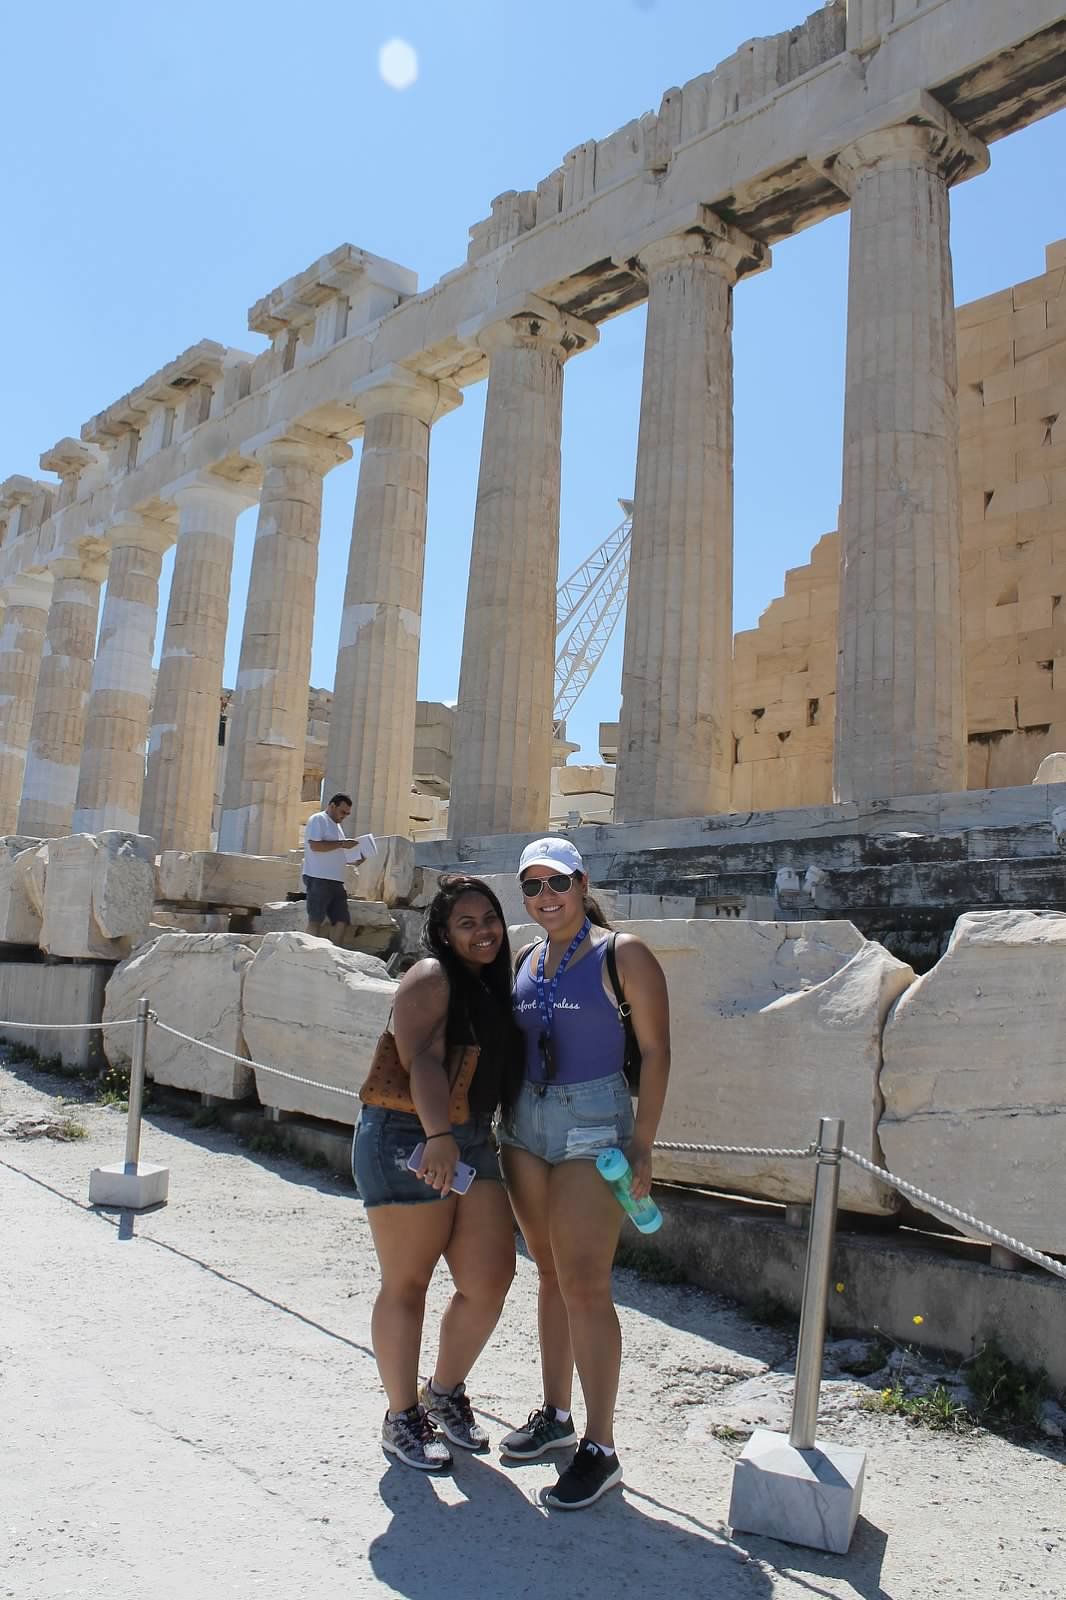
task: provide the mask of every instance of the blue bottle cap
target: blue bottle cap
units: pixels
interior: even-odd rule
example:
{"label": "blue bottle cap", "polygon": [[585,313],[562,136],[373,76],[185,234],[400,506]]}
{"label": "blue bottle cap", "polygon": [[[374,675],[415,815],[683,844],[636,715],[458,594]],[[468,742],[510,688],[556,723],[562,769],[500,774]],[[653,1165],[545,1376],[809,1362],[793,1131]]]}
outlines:
{"label": "blue bottle cap", "polygon": [[622,1151],[616,1148],[612,1148],[601,1152],[596,1161],[597,1168],[602,1177],[608,1182],[613,1182],[624,1175],[628,1167],[628,1163]]}

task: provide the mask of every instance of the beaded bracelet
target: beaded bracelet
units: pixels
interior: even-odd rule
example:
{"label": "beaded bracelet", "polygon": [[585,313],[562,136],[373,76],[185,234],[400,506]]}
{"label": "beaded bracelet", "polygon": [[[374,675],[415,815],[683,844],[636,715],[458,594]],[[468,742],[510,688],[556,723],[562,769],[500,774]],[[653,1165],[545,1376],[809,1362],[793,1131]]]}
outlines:
{"label": "beaded bracelet", "polygon": [[427,1143],[434,1139],[445,1137],[453,1137],[451,1129],[426,1136],[425,1141]]}

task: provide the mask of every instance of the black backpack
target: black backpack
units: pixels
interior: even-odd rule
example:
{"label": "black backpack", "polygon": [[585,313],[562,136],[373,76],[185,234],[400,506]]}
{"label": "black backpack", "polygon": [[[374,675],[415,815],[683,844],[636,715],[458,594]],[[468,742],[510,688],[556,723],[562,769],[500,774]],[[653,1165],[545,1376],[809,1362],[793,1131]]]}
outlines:
{"label": "black backpack", "polygon": [[[607,941],[606,960],[608,974],[625,1035],[623,1070],[631,1094],[635,1096],[639,1094],[642,1057],[640,1046],[632,1023],[630,1003],[625,999],[618,972],[615,949],[617,934],[612,930]],[[525,946],[515,958],[514,971],[516,977],[526,959],[541,941],[537,940]]]}

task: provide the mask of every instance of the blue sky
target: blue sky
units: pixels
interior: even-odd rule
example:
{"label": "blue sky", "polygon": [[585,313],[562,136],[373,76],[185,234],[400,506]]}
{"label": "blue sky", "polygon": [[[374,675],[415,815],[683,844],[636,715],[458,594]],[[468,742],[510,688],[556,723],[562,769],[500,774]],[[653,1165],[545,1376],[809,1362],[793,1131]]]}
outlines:
{"label": "blue sky", "polygon": [[[503,189],[533,187],[573,147],[657,106],[664,90],[712,67],[751,35],[773,33],[803,20],[805,0],[541,0],[535,9],[499,0],[413,0],[389,5],[346,0],[320,11],[271,0],[188,0],[180,7],[59,0],[59,4],[12,7],[4,22],[9,70],[0,109],[0,199],[6,224],[0,281],[7,312],[0,417],[0,475],[37,472],[38,455],[201,337],[256,352],[263,342],[246,330],[246,309],[267,290],[347,240],[415,269],[423,289],[464,260],[468,229]],[[839,491],[848,219],[842,215],[775,247],[773,270],[741,286],[736,299],[736,628],[749,627],[814,541],[835,523]],[[1066,236],[1066,115],[1060,113],[993,147],[991,172],[953,191],[953,237],[957,300],[963,302],[1043,271],[1045,242]],[[641,310],[604,324],[599,347],[566,368],[561,565],[568,572],[617,522],[617,497],[632,493],[644,326]],[[484,396],[483,384],[434,429],[420,694],[450,700],[456,691]],[[357,459],[327,478],[312,682],[331,686],[358,465]],[[569,724],[589,760],[596,759],[597,722],[617,715],[622,628]],[[226,682],[235,678],[255,511],[239,522]],[[398,35],[416,48],[418,81],[399,93],[378,78],[379,47]]]}

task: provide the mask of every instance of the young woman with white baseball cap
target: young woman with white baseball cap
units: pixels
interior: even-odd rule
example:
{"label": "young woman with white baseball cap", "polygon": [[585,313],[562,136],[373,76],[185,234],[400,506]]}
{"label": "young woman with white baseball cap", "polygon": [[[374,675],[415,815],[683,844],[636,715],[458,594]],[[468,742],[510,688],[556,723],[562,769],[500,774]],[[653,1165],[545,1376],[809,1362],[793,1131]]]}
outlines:
{"label": "young woman with white baseball cap", "polygon": [[[666,1093],[670,1058],[668,997],[662,968],[646,945],[634,935],[611,934],[595,902],[589,899],[585,866],[575,846],[566,838],[543,838],[523,850],[518,873],[528,914],[547,935],[519,958],[515,984],[515,1014],[525,1048],[525,1079],[499,1130],[503,1169],[515,1214],[540,1274],[539,1319],[544,1402],[500,1446],[504,1456],[529,1461],[578,1442],[570,1413],[575,1363],[586,1409],[586,1430],[572,1463],[545,1497],[548,1506],[574,1510],[591,1504],[623,1478],[612,1434],[621,1355],[620,1329],[612,1298],[611,1271],[624,1212],[594,1165],[600,1151],[617,1145],[628,1154],[636,1198],[650,1192],[652,1148]],[[627,1008],[641,1057],[639,1098],[635,1113],[625,1072],[626,1033],[620,1004]]]}

